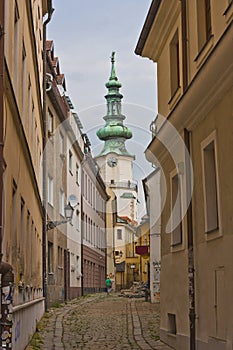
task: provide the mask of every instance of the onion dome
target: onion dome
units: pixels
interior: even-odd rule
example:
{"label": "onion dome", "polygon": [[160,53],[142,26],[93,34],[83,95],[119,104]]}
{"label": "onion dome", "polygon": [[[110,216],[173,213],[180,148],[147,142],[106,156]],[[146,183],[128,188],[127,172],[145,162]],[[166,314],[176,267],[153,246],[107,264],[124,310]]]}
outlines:
{"label": "onion dome", "polygon": [[124,96],[119,92],[119,88],[123,85],[118,81],[115,70],[115,52],[112,52],[111,61],[111,72],[109,80],[105,85],[109,91],[105,97],[107,101],[107,115],[103,118],[106,122],[105,126],[97,131],[97,135],[99,139],[105,141],[104,147],[100,155],[103,155],[112,152],[123,155],[130,155],[126,149],[125,144],[125,140],[132,138],[132,131],[127,127],[123,123],[125,116],[121,114],[121,100]]}

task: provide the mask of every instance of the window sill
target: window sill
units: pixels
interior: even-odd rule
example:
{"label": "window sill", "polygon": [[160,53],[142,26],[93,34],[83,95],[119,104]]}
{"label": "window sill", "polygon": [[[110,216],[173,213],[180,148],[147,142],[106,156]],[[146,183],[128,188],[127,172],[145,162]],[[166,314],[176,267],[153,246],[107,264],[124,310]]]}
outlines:
{"label": "window sill", "polygon": [[212,34],[208,40],[206,42],[197,55],[194,60],[196,63],[196,67],[198,70],[203,63],[204,63],[212,49],[214,44],[214,35]]}
{"label": "window sill", "polygon": [[233,2],[230,2],[228,6],[223,14],[225,16],[226,24],[229,24],[232,19],[233,15]]}
{"label": "window sill", "polygon": [[213,230],[208,232],[205,232],[205,237],[207,242],[215,240],[223,237],[221,230],[218,228],[217,228]]}
{"label": "window sill", "polygon": [[168,336],[173,338],[177,338],[176,334],[172,333],[167,332],[169,333],[167,333]]}
{"label": "window sill", "polygon": [[179,252],[184,251],[185,247],[184,246],[184,242],[180,243],[178,245],[178,243],[173,245],[172,243],[171,245],[171,253],[175,253]]}

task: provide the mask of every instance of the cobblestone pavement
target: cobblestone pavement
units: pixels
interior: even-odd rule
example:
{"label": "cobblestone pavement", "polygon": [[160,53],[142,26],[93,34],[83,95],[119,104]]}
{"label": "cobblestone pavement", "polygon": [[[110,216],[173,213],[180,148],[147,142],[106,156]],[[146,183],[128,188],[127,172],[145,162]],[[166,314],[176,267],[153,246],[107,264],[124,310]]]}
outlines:
{"label": "cobblestone pavement", "polygon": [[39,330],[30,345],[26,350],[38,349],[45,350],[57,350],[61,349],[66,350],[76,349],[91,350],[103,350],[107,349],[122,350],[131,349],[148,350],[152,349],[161,350],[170,350],[171,348],[159,341],[159,304],[152,304],[141,299],[131,299],[120,297],[115,294],[108,295],[102,294],[96,294],[70,302],[59,308],[50,310],[43,318],[39,326]]}

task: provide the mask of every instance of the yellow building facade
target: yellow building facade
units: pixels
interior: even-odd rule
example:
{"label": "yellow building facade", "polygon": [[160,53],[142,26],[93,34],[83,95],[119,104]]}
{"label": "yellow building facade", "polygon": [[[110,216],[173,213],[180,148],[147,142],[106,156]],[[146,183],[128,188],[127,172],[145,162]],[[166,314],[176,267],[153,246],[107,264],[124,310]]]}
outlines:
{"label": "yellow building facade", "polygon": [[162,1],[153,0],[135,52],[144,57],[148,57],[157,63],[158,81],[158,116],[154,122],[154,136],[146,151],[146,156],[149,162],[161,167],[162,173],[160,184],[160,194],[163,208],[161,212],[161,324],[160,331],[161,339],[177,350],[197,349],[202,350],[232,349],[233,340],[232,333],[233,316],[231,297],[233,290],[233,265],[232,254],[233,240],[231,220],[233,189],[233,181],[229,175],[233,170],[233,163],[229,153],[233,145],[232,133],[233,127],[232,111],[233,107],[233,63],[232,59],[233,49],[232,45],[233,29],[232,23],[233,13],[232,1],[203,0],[175,1],[166,0]]}
{"label": "yellow building facade", "polygon": [[[35,0],[37,1],[1,1],[1,34],[0,38],[1,44],[1,88],[1,151],[1,182],[2,186],[1,191],[1,244],[2,262],[12,266],[14,278],[13,309],[9,311],[8,319],[13,321],[13,335],[7,345],[14,349],[24,349],[36,328],[36,324],[43,314],[44,308],[42,269],[42,172],[43,134],[42,112],[43,62],[42,54],[43,48],[43,16],[47,13],[48,1]],[[2,347],[6,345],[2,339]]]}

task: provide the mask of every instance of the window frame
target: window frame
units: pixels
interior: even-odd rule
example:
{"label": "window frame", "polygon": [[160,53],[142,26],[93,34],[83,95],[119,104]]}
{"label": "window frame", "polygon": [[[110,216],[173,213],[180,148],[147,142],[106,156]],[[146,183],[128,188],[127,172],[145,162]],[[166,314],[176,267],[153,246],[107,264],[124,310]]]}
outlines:
{"label": "window frame", "polygon": [[[220,197],[219,178],[217,148],[217,140],[216,129],[212,133],[201,142],[201,148],[202,170],[203,196],[204,198],[204,211],[205,233],[208,237],[212,233],[216,233],[221,235],[221,218]],[[210,159],[211,155],[206,153],[213,149],[214,157],[214,165],[213,160]],[[213,226],[213,222],[210,222],[210,217],[213,218],[213,211],[215,211],[215,223]],[[210,171],[214,167],[215,171],[214,178]],[[216,204],[214,204],[213,195],[213,191],[216,200]],[[209,202],[212,201],[212,203]],[[215,206],[215,208],[212,207]]]}
{"label": "window frame", "polygon": [[71,150],[69,150],[69,156],[68,165],[70,174],[73,175],[73,170],[72,172],[73,164],[73,154]]}
{"label": "window frame", "polygon": [[76,178],[76,184],[79,185],[79,166],[77,162],[76,164],[76,170],[75,174]]}
{"label": "window frame", "polygon": [[[122,234],[122,229],[117,228],[116,234],[117,236],[117,240],[122,240],[123,239]],[[120,236],[119,234],[120,232]]]}
{"label": "window frame", "polygon": [[196,0],[197,14],[197,29],[198,49],[199,54],[204,48],[212,36],[212,28],[211,9],[211,5],[210,0]]}
{"label": "window frame", "polygon": [[64,157],[65,150],[64,137],[63,133],[60,131],[59,136],[59,143],[60,157]]}
{"label": "window frame", "polygon": [[54,184],[53,177],[50,175],[48,175],[48,201],[47,199],[48,203],[49,204],[52,206],[54,206]]}
{"label": "window frame", "polygon": [[49,108],[48,111],[48,137],[51,138],[49,137],[53,136],[54,128],[54,118],[53,114]]}
{"label": "window frame", "polygon": [[170,90],[171,98],[169,102],[171,101],[176,94],[180,87],[180,47],[179,32],[178,28],[177,28],[170,42],[169,47],[170,67]]}
{"label": "window frame", "polygon": [[[182,187],[181,176],[176,168],[170,174],[170,194],[171,214],[170,218],[171,222],[170,224],[171,240],[171,247],[174,248],[182,246],[184,241],[184,237],[183,236],[184,232],[183,221],[183,217],[182,212],[183,214],[182,199]],[[179,213],[176,215],[179,215],[179,223],[173,230],[174,211],[174,207],[175,205],[175,210],[179,210]],[[174,194],[174,192],[175,179],[177,179],[177,188],[175,191],[178,194]],[[176,237],[179,236],[179,238]]]}
{"label": "window frame", "polygon": [[59,193],[59,212],[61,216],[65,217],[65,194],[62,188],[61,190],[60,188]]}

